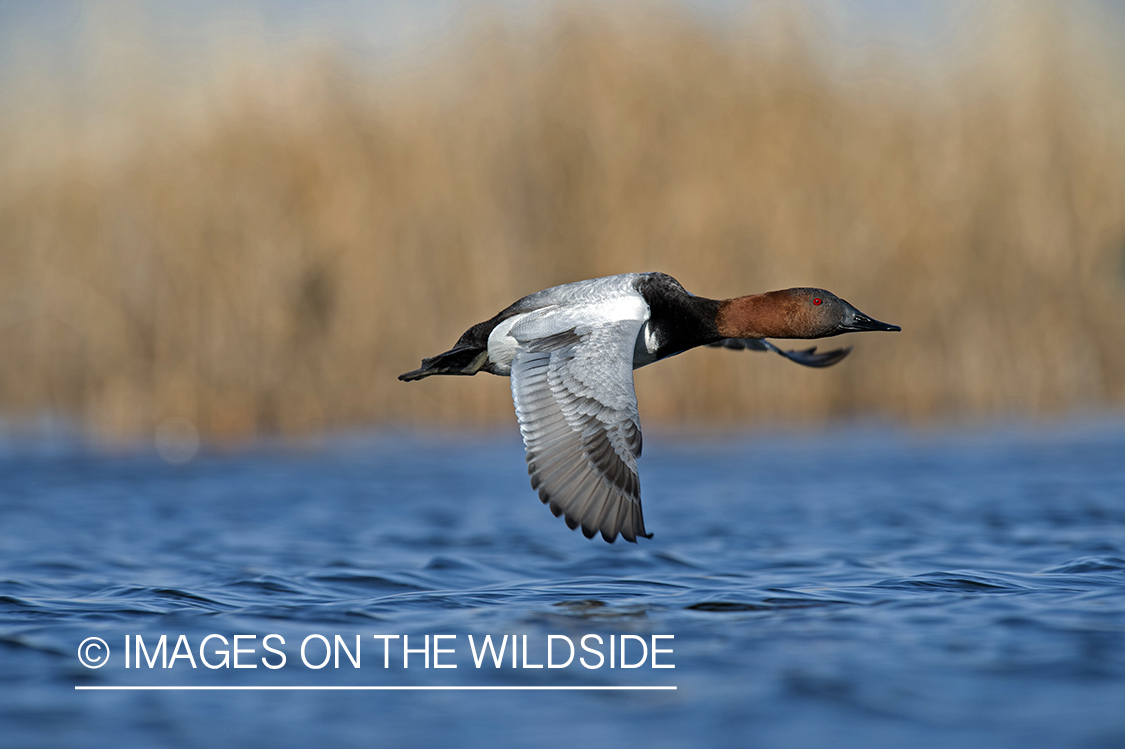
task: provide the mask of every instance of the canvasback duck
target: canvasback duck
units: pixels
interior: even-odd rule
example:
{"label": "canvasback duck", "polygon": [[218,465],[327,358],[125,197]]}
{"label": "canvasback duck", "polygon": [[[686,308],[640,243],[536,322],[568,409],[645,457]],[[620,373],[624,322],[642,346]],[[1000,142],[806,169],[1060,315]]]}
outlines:
{"label": "canvasback duck", "polygon": [[642,443],[632,370],[701,345],[774,352],[805,366],[826,368],[848,355],[851,347],[827,352],[780,350],[766,338],[816,339],[856,331],[899,331],[901,327],[876,321],[828,291],[812,288],[795,288],[722,300],[693,296],[673,278],[663,273],[632,273],[570,283],[533,293],[466,331],[450,351],[423,360],[421,368],[398,376],[401,381],[415,381],[431,375],[473,375],[480,371],[510,377],[515,409],[526,450],[531,484],[555,516],[563,515],[571,530],[580,527],[588,539],[599,533],[609,543],[619,534],[631,543],[646,533],[642,515],[637,464]]}

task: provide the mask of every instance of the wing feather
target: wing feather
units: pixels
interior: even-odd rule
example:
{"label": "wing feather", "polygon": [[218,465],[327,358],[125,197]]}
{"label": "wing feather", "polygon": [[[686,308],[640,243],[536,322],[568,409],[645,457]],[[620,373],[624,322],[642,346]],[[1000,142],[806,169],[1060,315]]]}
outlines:
{"label": "wing feather", "polygon": [[827,367],[836,364],[848,355],[852,351],[851,347],[822,352],[818,353],[815,346],[804,350],[782,350],[768,340],[759,338],[727,338],[707,345],[713,347],[718,347],[739,350],[772,351],[794,362],[805,366],[817,368]]}
{"label": "wing feather", "polygon": [[[569,528],[580,528],[587,538],[599,534],[610,543],[619,535],[632,542],[639,536],[649,537],[644,527],[636,460],[641,449],[641,433],[632,376],[632,358],[636,339],[644,320],[639,318],[579,325],[521,342],[510,369],[513,399],[526,449],[531,485],[555,515],[563,515]],[[539,329],[547,322],[541,317],[535,320]]]}

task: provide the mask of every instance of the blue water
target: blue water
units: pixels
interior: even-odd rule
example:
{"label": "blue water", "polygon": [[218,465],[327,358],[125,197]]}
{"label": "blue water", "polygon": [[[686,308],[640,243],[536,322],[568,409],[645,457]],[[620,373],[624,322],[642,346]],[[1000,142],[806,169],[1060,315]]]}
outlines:
{"label": "blue water", "polygon": [[[312,449],[261,448],[242,454],[205,454],[185,466],[166,465],[155,454],[104,455],[77,447],[7,447],[0,451],[0,745],[57,746],[418,746],[1125,747],[1125,423],[918,434],[892,428],[840,428],[817,434],[710,438],[650,430],[641,464],[646,523],[655,538],[637,545],[612,545],[569,531],[528,488],[521,446],[514,434],[457,436],[391,435],[339,440]],[[635,636],[672,652],[657,655],[675,668],[530,668],[544,663],[548,636]],[[75,691],[75,686],[677,686],[675,691]],[[301,661],[301,641],[313,635],[360,638],[360,662],[311,668]],[[476,668],[468,637],[528,635],[528,666],[486,661]],[[258,668],[209,668],[199,661],[221,662],[222,641],[207,636],[257,635],[243,640],[240,664]],[[109,648],[107,665],[87,669],[78,660],[79,643],[100,636]],[[140,637],[154,665],[125,668],[125,639]],[[440,641],[439,662],[458,668],[425,668],[425,635],[456,635]],[[167,656],[182,634],[185,651],[163,669],[156,646],[167,635]],[[265,634],[287,658],[283,668],[266,669]],[[328,653],[314,636],[305,655],[314,666]],[[385,668],[381,641],[372,635],[395,635]],[[641,659],[639,639],[627,639],[629,663]],[[402,668],[401,635],[417,650]],[[556,663],[565,660],[565,642],[554,639]]]}

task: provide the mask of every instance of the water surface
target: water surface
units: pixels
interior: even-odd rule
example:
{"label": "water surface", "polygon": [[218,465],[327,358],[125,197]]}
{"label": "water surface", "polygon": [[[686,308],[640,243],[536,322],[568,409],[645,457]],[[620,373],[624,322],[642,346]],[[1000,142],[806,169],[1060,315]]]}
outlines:
{"label": "water surface", "polygon": [[[108,456],[75,446],[6,446],[0,453],[0,735],[5,746],[209,746],[220,740],[259,746],[577,744],[585,746],[856,746],[1125,747],[1125,425],[1119,423],[916,434],[888,428],[838,428],[822,434],[701,439],[650,431],[641,465],[648,543],[609,545],[570,531],[541,505],[527,483],[521,444],[511,434],[446,437],[401,434],[339,440],[305,451],[265,448],[237,455],[204,454],[186,466],[168,466],[153,454]],[[543,662],[548,635],[612,637],[666,635],[673,668],[554,668],[475,666],[467,637],[528,636],[530,665]],[[676,686],[676,691],[559,692],[301,691],[288,692],[76,691],[75,686]],[[198,646],[209,635],[256,635],[248,662],[261,664],[265,634],[284,637],[284,668],[206,668]],[[300,643],[310,635],[361,641],[361,663],[311,669],[300,661]],[[182,657],[169,668],[124,668],[124,642],[139,635],[150,652],[163,634],[170,647],[184,634],[197,666]],[[401,648],[393,640],[388,669],[376,634],[409,635],[412,649],[427,635],[454,635],[442,660],[458,668],[426,668],[419,653],[402,669]],[[90,670],[79,663],[77,648],[88,637],[102,637],[111,650],[107,666]]]}

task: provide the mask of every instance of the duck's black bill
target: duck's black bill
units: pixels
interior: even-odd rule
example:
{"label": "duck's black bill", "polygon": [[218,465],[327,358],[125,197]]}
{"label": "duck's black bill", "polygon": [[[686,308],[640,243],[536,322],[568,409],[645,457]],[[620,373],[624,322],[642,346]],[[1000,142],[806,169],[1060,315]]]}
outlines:
{"label": "duck's black bill", "polygon": [[901,332],[901,326],[884,323],[870,318],[863,314],[857,313],[853,321],[849,324],[844,325],[843,329],[849,332],[872,331],[886,331]]}

